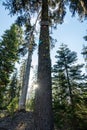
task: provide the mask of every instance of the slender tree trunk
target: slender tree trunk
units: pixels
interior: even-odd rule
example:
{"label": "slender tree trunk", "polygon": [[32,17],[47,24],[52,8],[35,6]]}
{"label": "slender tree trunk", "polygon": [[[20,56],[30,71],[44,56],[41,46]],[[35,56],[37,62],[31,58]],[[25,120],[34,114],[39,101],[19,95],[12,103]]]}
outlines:
{"label": "slender tree trunk", "polygon": [[52,98],[51,81],[51,68],[50,51],[49,35],[49,31],[48,16],[48,0],[42,0],[42,6],[41,23],[40,33],[39,44],[39,52],[38,56],[39,54],[38,63],[38,88],[36,89],[35,106],[35,130],[53,130],[53,124],[52,107]]}
{"label": "slender tree trunk", "polygon": [[[71,120],[72,126],[72,130],[78,130],[76,117],[75,114],[75,104],[73,100],[72,89],[69,77],[67,66],[67,64],[65,63],[66,74],[67,76],[67,80],[69,91],[69,93],[71,105],[72,119]],[[66,61],[66,59],[64,60]]]}
{"label": "slender tree trunk", "polygon": [[73,98],[71,85],[69,77],[68,71],[66,63],[65,64],[66,73],[67,77],[67,81],[69,90],[70,101],[73,108],[74,107],[73,104],[74,106],[73,102]]}
{"label": "slender tree trunk", "polygon": [[26,102],[26,99],[28,87],[29,82],[30,70],[32,58],[32,53],[30,50],[28,53],[28,57],[27,61],[26,70],[25,71],[23,83],[21,95],[19,101],[19,110],[25,110],[26,108],[26,104],[25,106]]}

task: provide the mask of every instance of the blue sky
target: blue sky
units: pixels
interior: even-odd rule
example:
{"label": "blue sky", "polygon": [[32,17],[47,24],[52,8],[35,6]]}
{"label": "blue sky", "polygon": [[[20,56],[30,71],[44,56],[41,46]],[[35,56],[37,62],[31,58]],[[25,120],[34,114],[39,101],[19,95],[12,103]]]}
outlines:
{"label": "blue sky", "polygon": [[16,20],[16,15],[15,17],[11,17],[9,14],[8,16],[9,12],[9,11],[4,9],[6,8],[2,6],[0,1],[0,36],[3,35],[3,34],[5,30],[10,28],[11,24],[14,23],[15,18]]}
{"label": "blue sky", "polygon": [[[87,42],[84,41],[83,36],[85,36],[87,33],[86,31],[87,27],[86,29],[87,25],[87,21],[85,21],[82,23],[79,21],[77,16],[73,18],[71,17],[71,13],[68,12],[66,16],[64,21],[65,21],[62,25],[58,25],[57,30],[53,31],[53,35],[52,36],[57,39],[56,47],[52,50],[51,49],[51,53],[53,64],[55,61],[55,57],[54,59],[56,51],[59,47],[60,44],[63,43],[67,44],[69,48],[73,51],[76,51],[78,54],[79,63],[83,63],[84,61],[80,53],[81,53],[82,48],[83,44],[87,44]],[[4,10],[6,9],[1,5],[1,1],[0,4],[0,11],[1,9],[0,14],[0,38],[1,36],[7,28],[8,30],[13,22],[14,24],[14,22],[16,18],[16,16],[14,17],[12,17],[8,15],[9,13],[9,11],[8,10]],[[33,59],[33,64],[36,64],[37,61],[33,57],[34,61]],[[36,55],[36,52],[34,55],[35,58]]]}
{"label": "blue sky", "polygon": [[58,25],[57,30],[55,31],[53,36],[57,39],[58,43],[57,41],[55,49],[53,52],[54,55],[54,51],[56,51],[59,47],[60,44],[63,43],[67,44],[69,48],[73,51],[76,51],[78,56],[78,59],[79,63],[83,63],[84,61],[82,56],[81,53],[83,46],[83,44],[87,45],[87,42],[82,38],[86,35],[87,35],[86,29],[87,31],[86,25],[87,27],[87,21],[81,22],[79,21],[77,16],[72,18],[71,15],[71,14],[72,13],[68,12],[64,20],[64,23],[62,25]]}

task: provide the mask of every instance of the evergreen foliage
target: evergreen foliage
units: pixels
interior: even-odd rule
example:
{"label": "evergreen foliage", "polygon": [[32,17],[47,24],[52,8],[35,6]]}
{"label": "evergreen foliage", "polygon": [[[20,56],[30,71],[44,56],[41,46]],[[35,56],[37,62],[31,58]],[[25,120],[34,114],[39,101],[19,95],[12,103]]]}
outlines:
{"label": "evergreen foliage", "polygon": [[[40,28],[39,47],[39,52],[38,57],[39,55],[38,68],[38,85],[39,87],[36,92],[35,105],[35,122],[36,130],[53,130],[52,108],[52,104],[51,89],[51,70],[50,51],[49,32],[49,26],[54,25],[58,23],[62,23],[65,15],[66,13],[66,8],[68,4],[68,6],[73,16],[74,16],[76,12],[77,12],[80,18],[80,19],[85,18],[87,18],[87,2],[84,0],[41,0],[17,0],[6,0],[6,2],[4,2],[5,7],[8,9],[9,9],[11,15],[18,14],[21,16],[23,15],[23,17],[20,17],[20,22],[24,17],[24,15],[30,19],[31,19],[31,14],[35,14],[37,12],[41,10],[40,23]],[[76,56],[74,54],[74,58],[72,55],[72,58],[69,57],[70,64],[68,64],[67,66],[67,60],[65,56],[64,58],[65,62],[64,63],[62,66],[62,70],[60,71],[66,71],[64,72],[66,73],[62,72],[65,79],[65,86],[64,91],[68,92],[66,93],[68,94],[64,96],[67,98],[68,96],[69,98],[68,102],[67,99],[66,101],[69,105],[69,102],[71,107],[71,111],[73,107],[74,108],[74,100],[75,94],[73,95],[72,91],[75,91],[77,83],[77,80],[79,83],[80,78],[77,78],[77,77],[80,73],[81,72],[80,69],[82,66],[70,66],[70,65],[73,61],[74,60],[76,60]],[[74,109],[73,111],[72,116],[74,113]],[[75,75],[76,75],[76,77],[72,76]],[[61,64],[61,63],[62,62],[58,63]],[[74,119],[76,118],[71,118]]]}
{"label": "evergreen foliage", "polygon": [[[0,105],[0,109],[1,109],[7,105],[8,104],[4,104],[4,100],[6,102],[8,102],[6,98],[7,92],[11,78],[12,73],[13,73],[15,68],[15,64],[19,59],[19,49],[23,42],[22,33],[22,29],[15,24],[13,24],[9,30],[6,30],[2,37],[2,38],[0,42],[0,57],[1,55],[0,62],[0,100],[1,98],[0,102],[1,100]],[[13,82],[15,82],[14,80]]]}
{"label": "evergreen foliage", "polygon": [[[84,45],[82,50],[82,54],[86,63],[86,69],[87,67],[87,46],[85,45]],[[86,42],[87,40],[87,36],[85,36],[83,37]]]}
{"label": "evergreen foliage", "polygon": [[[77,12],[80,18],[81,19],[85,17],[86,19],[87,17],[87,1],[85,0],[79,0],[81,1],[77,0],[49,0],[48,3],[50,8],[49,9],[49,16],[51,23],[54,23],[52,24],[59,22],[57,23],[61,22],[60,23],[62,22],[64,17],[66,13],[66,6],[68,6],[72,14],[73,17]],[[18,13],[21,14],[25,14],[23,15],[19,18],[20,22],[23,21],[25,21],[24,16],[26,17],[28,13],[28,17],[31,18],[29,17],[30,15],[31,14],[37,12],[41,9],[41,6],[43,2],[42,0],[24,0],[26,1],[22,0],[15,0],[9,1],[11,0],[6,0],[6,2],[3,2],[3,6],[4,5],[6,9],[9,9],[11,15],[18,14]]]}
{"label": "evergreen foliage", "polygon": [[[58,50],[57,53],[56,58],[56,62],[53,68],[53,104],[53,108],[54,112],[55,122],[58,127],[58,128],[63,129],[65,126],[65,129],[79,130],[85,129],[85,130],[87,129],[86,124],[86,117],[84,118],[84,114],[83,116],[82,112],[86,114],[85,115],[87,115],[87,111],[86,107],[87,107],[85,103],[84,105],[84,101],[83,98],[85,86],[86,82],[85,81],[85,77],[83,73],[82,75],[82,71],[83,65],[81,65],[77,64],[77,56],[76,52],[71,51],[67,46],[68,45],[62,44]],[[84,123],[84,127],[83,124],[81,122],[82,120]]]}

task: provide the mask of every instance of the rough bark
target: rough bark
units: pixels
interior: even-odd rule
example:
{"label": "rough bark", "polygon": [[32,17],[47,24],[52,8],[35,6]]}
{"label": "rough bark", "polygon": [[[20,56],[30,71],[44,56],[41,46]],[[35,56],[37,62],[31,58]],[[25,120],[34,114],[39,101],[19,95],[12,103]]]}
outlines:
{"label": "rough bark", "polygon": [[50,51],[49,35],[49,31],[48,16],[48,0],[42,0],[42,7],[41,22],[40,35],[39,42],[39,46],[38,63],[38,87],[36,91],[35,104],[35,130],[53,130],[53,124],[52,107],[52,99],[51,82],[51,68]]}

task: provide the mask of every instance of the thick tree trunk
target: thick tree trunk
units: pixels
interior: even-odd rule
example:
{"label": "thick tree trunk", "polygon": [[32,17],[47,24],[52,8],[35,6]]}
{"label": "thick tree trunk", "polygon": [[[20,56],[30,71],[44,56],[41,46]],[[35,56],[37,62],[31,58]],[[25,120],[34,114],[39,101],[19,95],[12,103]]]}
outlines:
{"label": "thick tree trunk", "polygon": [[30,70],[32,58],[32,52],[28,52],[28,56],[26,68],[24,78],[22,89],[21,95],[19,101],[19,110],[25,110],[26,108],[26,104],[25,106],[26,102],[26,99],[28,87],[29,82]]}
{"label": "thick tree trunk", "polygon": [[53,124],[52,107],[52,97],[51,80],[51,68],[50,51],[49,35],[49,31],[48,16],[48,0],[42,0],[42,7],[41,24],[40,32],[39,47],[39,52],[38,56],[39,54],[38,63],[38,87],[36,91],[35,104],[35,130],[53,130]]}

